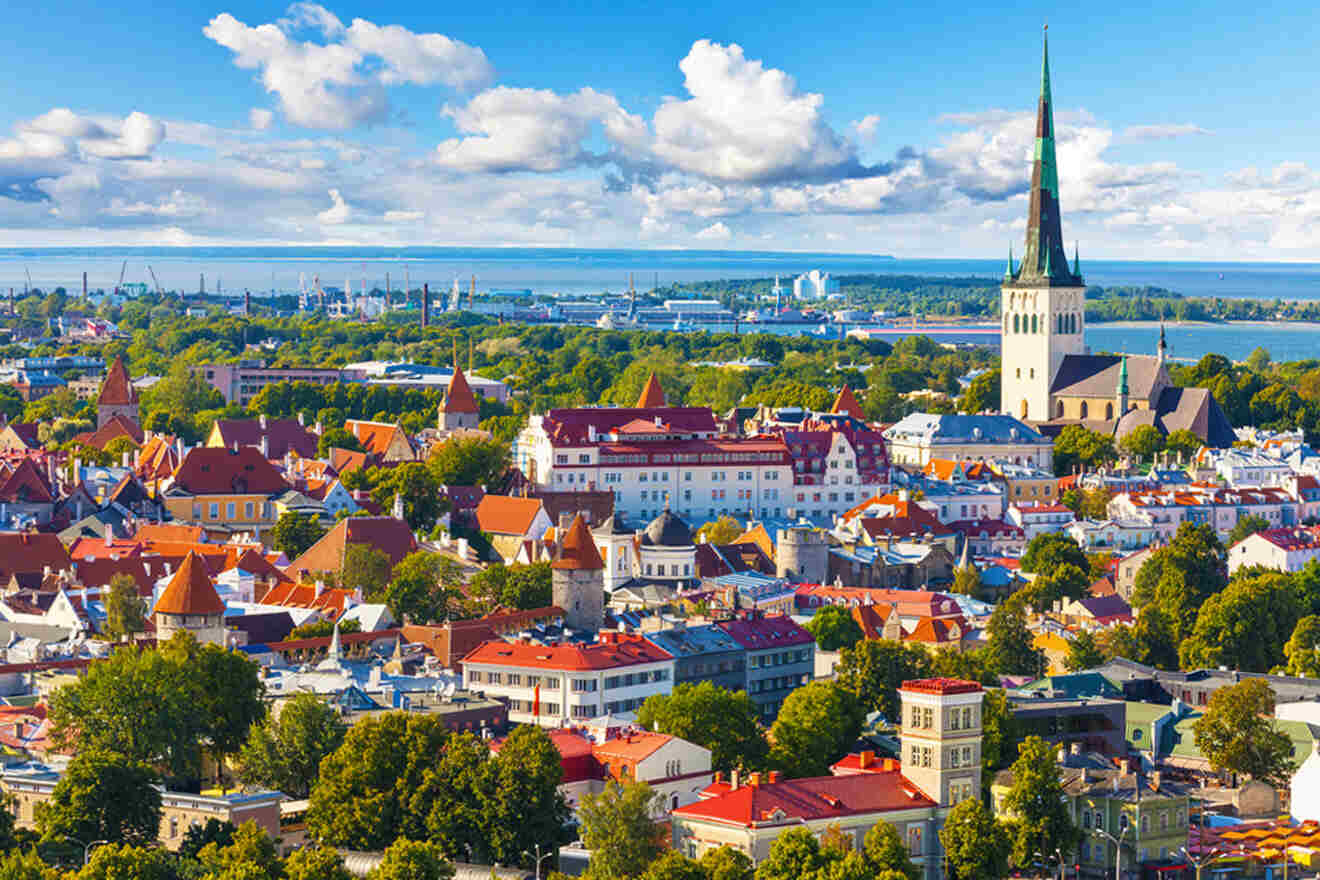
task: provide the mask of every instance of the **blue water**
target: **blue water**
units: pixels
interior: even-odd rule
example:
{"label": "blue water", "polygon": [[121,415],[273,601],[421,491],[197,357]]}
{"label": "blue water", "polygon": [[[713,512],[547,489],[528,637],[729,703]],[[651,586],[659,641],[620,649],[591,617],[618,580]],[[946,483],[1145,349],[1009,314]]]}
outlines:
{"label": "blue water", "polygon": [[[91,289],[114,287],[124,267],[124,280],[154,286],[148,266],[166,289],[196,291],[204,272],[208,292],[215,292],[217,279],[231,293],[299,290],[301,274],[308,285],[318,275],[323,285],[341,287],[350,278],[353,285],[383,286],[388,271],[392,286],[401,289],[406,265],[414,288],[424,282],[446,290],[457,277],[465,290],[472,275],[476,275],[478,291],[505,288],[529,288],[538,293],[586,294],[625,290],[632,272],[637,288],[713,279],[781,276],[786,279],[814,268],[837,275],[867,273],[998,279],[1004,270],[1002,260],[932,259],[895,259],[874,255],[726,251],[586,250],[538,248],[304,248],[139,247],[133,248],[0,248],[0,290],[25,288],[27,271],[36,287],[80,289],[82,272],[87,272]],[[1081,264],[1088,284],[1163,287],[1185,295],[1300,300],[1320,299],[1320,264],[1131,262],[1098,260]]]}

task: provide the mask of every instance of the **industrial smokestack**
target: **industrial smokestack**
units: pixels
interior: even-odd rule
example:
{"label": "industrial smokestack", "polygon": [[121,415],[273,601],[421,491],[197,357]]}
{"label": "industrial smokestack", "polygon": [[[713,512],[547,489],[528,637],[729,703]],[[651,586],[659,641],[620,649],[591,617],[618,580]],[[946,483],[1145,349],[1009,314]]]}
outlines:
{"label": "industrial smokestack", "polygon": [[475,275],[472,275],[469,296],[469,310],[472,310],[474,306],[475,288]]}
{"label": "industrial smokestack", "polygon": [[88,284],[87,273],[84,271],[82,274],[82,295],[85,300],[88,295]]}
{"label": "industrial smokestack", "polygon": [[251,316],[251,295],[249,290],[245,290],[244,295],[244,314],[247,318]]}
{"label": "industrial smokestack", "polygon": [[429,325],[429,284],[424,283],[422,288],[421,307],[421,327],[426,329]]}

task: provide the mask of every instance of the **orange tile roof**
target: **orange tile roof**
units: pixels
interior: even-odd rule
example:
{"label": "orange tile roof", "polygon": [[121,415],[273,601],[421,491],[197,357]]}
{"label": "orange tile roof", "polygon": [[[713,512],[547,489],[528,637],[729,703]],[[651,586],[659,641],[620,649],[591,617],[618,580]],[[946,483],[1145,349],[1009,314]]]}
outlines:
{"label": "orange tile roof", "polygon": [[499,534],[516,535],[525,535],[531,527],[543,505],[539,499],[487,494],[480,501],[475,512],[479,527],[483,531]]}
{"label": "orange tile roof", "polygon": [[552,568],[563,570],[602,570],[605,566],[586,523],[581,514],[577,514],[563,538],[560,556],[552,564]]}
{"label": "orange tile roof", "polygon": [[666,406],[665,396],[656,374],[652,371],[636,405],[638,409],[653,408],[662,408]]}
{"label": "orange tile roof", "polygon": [[407,435],[398,424],[356,420],[347,420],[345,426],[358,440],[368,452],[378,455],[384,455],[388,453],[392,444],[397,437],[402,437],[410,450],[413,446],[408,440]]}
{"label": "orange tile roof", "polygon": [[112,363],[101,386],[97,401],[98,405],[134,405],[138,403],[137,391],[132,385],[122,357],[116,357]]}
{"label": "orange tile roof", "polygon": [[191,551],[158,600],[152,612],[179,615],[208,615],[223,614],[225,606],[216,592],[205,562],[199,554]]}
{"label": "orange tile roof", "polygon": [[456,366],[442,406],[442,411],[446,413],[461,414],[480,414],[479,406],[461,368]]}
{"label": "orange tile roof", "polygon": [[671,741],[674,737],[661,733],[644,732],[628,734],[593,746],[592,751],[599,758],[615,760],[637,761],[646,758]]}
{"label": "orange tile roof", "polygon": [[848,415],[860,421],[865,421],[865,417],[858,401],[849,386],[845,384],[838,393],[831,408],[831,413]]}

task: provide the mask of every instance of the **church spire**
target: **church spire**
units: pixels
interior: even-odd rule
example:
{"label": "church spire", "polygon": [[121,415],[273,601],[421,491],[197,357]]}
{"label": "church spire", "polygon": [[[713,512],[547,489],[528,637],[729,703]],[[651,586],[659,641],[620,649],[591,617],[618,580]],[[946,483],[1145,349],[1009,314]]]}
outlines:
{"label": "church spire", "polygon": [[1117,390],[1119,394],[1125,396],[1129,394],[1129,387],[1127,363],[1127,358],[1125,354],[1122,358],[1118,380],[1118,385]]}
{"label": "church spire", "polygon": [[1040,98],[1038,108],[1026,243],[1023,259],[1015,279],[1022,282],[1045,282],[1071,286],[1081,282],[1074,272],[1070,272],[1062,238],[1056,154],[1048,55],[1047,28],[1043,51]]}
{"label": "church spire", "polygon": [[1161,315],[1160,332],[1157,348],[1157,365],[1164,365],[1167,355],[1167,344],[1165,332],[1165,325],[1163,317]]}
{"label": "church spire", "polygon": [[1011,244],[1010,244],[1006,271],[1005,276],[1006,279],[1012,279],[1014,275],[1014,269],[1013,252]]}

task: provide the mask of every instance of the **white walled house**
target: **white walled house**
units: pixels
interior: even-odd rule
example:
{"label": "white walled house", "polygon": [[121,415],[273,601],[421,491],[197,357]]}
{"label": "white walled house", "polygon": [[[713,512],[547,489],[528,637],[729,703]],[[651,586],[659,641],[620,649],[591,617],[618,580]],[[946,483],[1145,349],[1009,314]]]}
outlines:
{"label": "white walled house", "polygon": [[660,796],[654,815],[657,820],[666,819],[672,810],[696,802],[701,792],[714,781],[710,750],[679,738],[661,733],[628,733],[594,746],[593,753],[607,778],[620,782],[645,782]]}
{"label": "white walled house", "polygon": [[1305,566],[1310,560],[1320,558],[1320,528],[1299,527],[1288,529],[1272,529],[1253,534],[1233,545],[1228,551],[1228,571],[1231,576],[1240,569],[1258,566],[1286,572],[1294,572]]}
{"label": "white walled house", "polygon": [[650,696],[673,691],[674,657],[640,636],[613,632],[601,633],[600,641],[589,643],[534,644],[530,640],[485,642],[461,660],[465,687],[509,700],[509,720],[516,723],[532,723],[554,728],[569,723],[581,723],[602,715],[633,712]]}
{"label": "white walled house", "polygon": [[965,415],[912,413],[888,429],[883,434],[889,444],[892,463],[921,469],[932,459],[983,460],[997,459],[1023,465],[1048,469],[1052,467],[1053,442],[1023,422],[1009,415]]}

